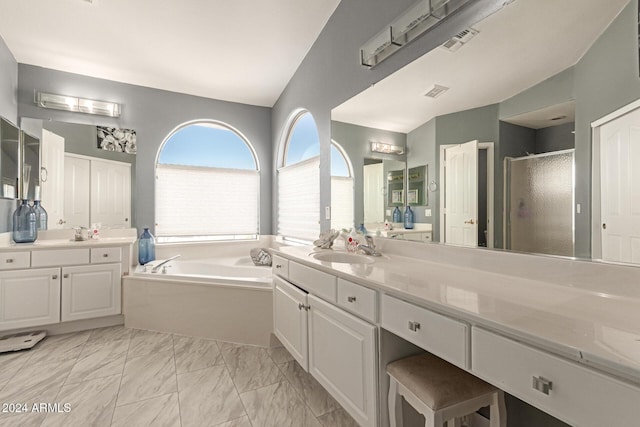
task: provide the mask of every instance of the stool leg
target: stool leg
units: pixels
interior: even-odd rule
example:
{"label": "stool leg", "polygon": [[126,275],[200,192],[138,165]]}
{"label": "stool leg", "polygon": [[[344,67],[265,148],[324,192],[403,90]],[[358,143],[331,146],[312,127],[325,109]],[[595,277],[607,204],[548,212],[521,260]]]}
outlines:
{"label": "stool leg", "polygon": [[402,396],[398,392],[398,384],[394,378],[390,377],[389,391],[388,398],[388,406],[390,422],[390,427],[403,427],[402,402]]}
{"label": "stool leg", "polygon": [[504,400],[504,395],[503,391],[499,391],[494,394],[493,402],[490,406],[490,427],[506,427],[507,423],[507,415],[506,408]]}

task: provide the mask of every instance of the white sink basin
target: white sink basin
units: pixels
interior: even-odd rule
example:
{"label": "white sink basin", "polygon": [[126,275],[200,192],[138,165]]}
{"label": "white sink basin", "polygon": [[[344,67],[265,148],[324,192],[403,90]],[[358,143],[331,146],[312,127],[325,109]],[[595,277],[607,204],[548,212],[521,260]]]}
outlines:
{"label": "white sink basin", "polygon": [[375,262],[375,258],[364,255],[342,252],[320,252],[316,253],[310,254],[312,257],[320,261],[336,263],[361,264],[370,264]]}

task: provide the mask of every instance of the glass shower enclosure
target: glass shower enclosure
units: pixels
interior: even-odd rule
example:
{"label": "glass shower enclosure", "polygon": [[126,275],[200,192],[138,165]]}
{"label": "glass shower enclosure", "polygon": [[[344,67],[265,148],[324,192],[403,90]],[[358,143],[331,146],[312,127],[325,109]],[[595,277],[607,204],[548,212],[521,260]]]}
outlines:
{"label": "glass shower enclosure", "polygon": [[575,186],[574,161],[574,150],[570,149],[516,158],[505,158],[505,227],[504,240],[505,248],[515,251],[567,256],[574,256],[574,190]]}

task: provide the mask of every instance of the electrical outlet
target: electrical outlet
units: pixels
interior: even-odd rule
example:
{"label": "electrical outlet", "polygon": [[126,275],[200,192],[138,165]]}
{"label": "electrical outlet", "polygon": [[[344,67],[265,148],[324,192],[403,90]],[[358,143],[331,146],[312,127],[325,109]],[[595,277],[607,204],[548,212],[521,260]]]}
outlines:
{"label": "electrical outlet", "polygon": [[576,205],[576,212],[577,214],[581,214],[581,204],[579,203],[577,204]]}
{"label": "electrical outlet", "polygon": [[431,209],[425,209],[425,217],[431,217],[432,214]]}
{"label": "electrical outlet", "polygon": [[391,211],[392,210],[388,209],[386,211],[386,216],[391,216]]}

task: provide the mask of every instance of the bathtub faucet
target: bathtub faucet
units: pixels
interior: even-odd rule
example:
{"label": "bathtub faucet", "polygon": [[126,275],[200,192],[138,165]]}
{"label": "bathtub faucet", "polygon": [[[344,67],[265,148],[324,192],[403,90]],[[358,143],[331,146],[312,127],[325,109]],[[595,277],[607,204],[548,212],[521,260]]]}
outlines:
{"label": "bathtub faucet", "polygon": [[175,259],[180,257],[181,255],[178,254],[170,258],[169,258],[158,264],[152,268],[151,273],[157,273],[160,268],[161,267],[171,261]]}

